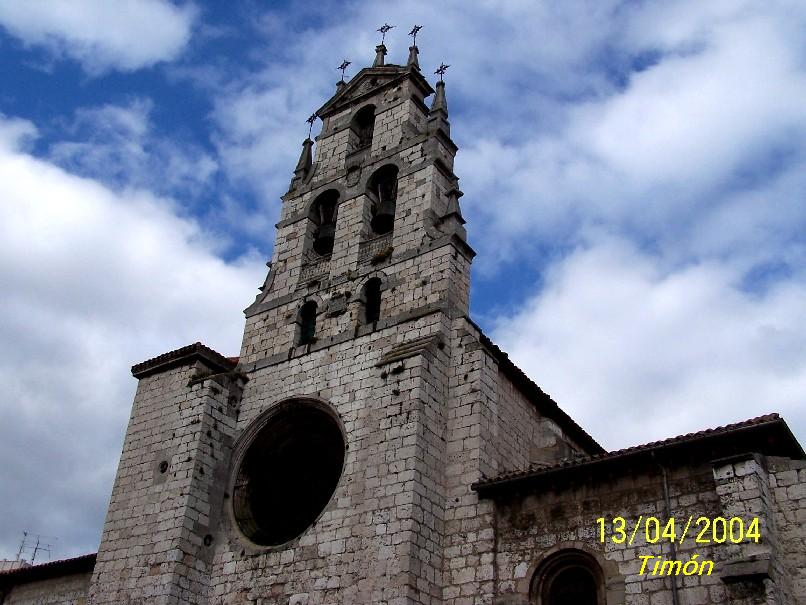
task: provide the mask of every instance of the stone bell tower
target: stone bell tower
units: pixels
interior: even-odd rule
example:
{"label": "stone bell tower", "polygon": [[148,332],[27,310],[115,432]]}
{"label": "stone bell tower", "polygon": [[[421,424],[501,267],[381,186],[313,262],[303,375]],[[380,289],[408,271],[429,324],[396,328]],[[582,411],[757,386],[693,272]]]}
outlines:
{"label": "stone bell tower", "polygon": [[457,604],[487,601],[493,587],[495,543],[491,502],[480,500],[470,484],[501,471],[554,461],[577,451],[600,452],[601,448],[481,333],[468,317],[470,263],[475,253],[467,243],[461,211],[444,81],[432,88],[420,72],[417,46],[411,46],[405,66],[385,63],[386,47],[380,44],[373,65],[360,71],[315,113],[324,123],[316,142],[306,139],[283,204],[269,273],[254,303],[248,307],[240,357],[227,358],[198,343],[138,364],[132,370],[139,383],[89,594],[89,603],[242,604]]}
{"label": "stone bell tower", "polygon": [[468,313],[469,269],[474,253],[467,244],[453,164],[456,147],[451,139],[444,82],[439,82],[430,109],[424,100],[435,92],[420,72],[417,47],[411,47],[407,65],[385,64],[386,46],[378,45],[373,66],[361,70],[349,83],[339,82],[334,96],[315,113],[324,122],[313,155],[313,141],[306,140],[282,208],[270,272],[259,296],[249,308],[238,370],[248,377],[239,405],[238,426],[246,429],[233,453],[232,510],[218,560],[224,572],[235,563],[236,576],[223,575],[210,594],[222,594],[236,586],[254,595],[279,593],[309,603],[425,603],[439,598],[446,458],[446,408],[451,370],[450,347],[453,322]]}

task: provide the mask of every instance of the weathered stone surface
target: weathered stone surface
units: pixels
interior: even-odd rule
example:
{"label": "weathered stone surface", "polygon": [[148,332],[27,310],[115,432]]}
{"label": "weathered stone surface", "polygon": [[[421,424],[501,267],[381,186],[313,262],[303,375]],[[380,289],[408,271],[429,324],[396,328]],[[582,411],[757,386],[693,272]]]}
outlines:
{"label": "weathered stone surface", "polygon": [[[247,315],[238,365],[198,344],[135,367],[139,382],[87,602],[229,605],[299,604],[464,605],[545,602],[535,591],[545,570],[562,556],[593,569],[599,604],[665,605],[674,603],[671,578],[640,574],[640,554],[669,552],[669,544],[599,542],[596,519],[683,518],[757,515],[762,521],[762,544],[678,545],[676,558],[714,559],[716,573],[675,578],[679,604],[806,603],[806,464],[790,457],[747,456],[711,464],[711,458],[690,456],[668,466],[668,512],[660,469],[646,466],[512,490],[501,497],[488,497],[470,486],[520,469],[571,468],[580,460],[594,460],[605,452],[501,352],[468,318],[470,266],[474,253],[465,240],[445,102],[431,117],[423,99],[431,90],[416,68],[384,65],[364,70],[319,111],[324,124],[311,159],[307,143],[290,190],[284,197],[269,276]],[[344,464],[334,494],[311,526],[285,544],[268,547],[253,543],[244,527],[251,504],[249,478],[260,473],[238,473],[250,440],[276,409],[292,407],[304,399],[329,410],[344,435]],[[370,229],[374,192],[366,190],[374,172],[390,163],[398,169],[393,231],[380,237]],[[313,255],[310,205],[329,189],[339,194],[333,253]],[[80,585],[69,588],[52,579],[54,597],[42,601],[35,585],[14,587],[6,603],[79,603]],[[362,293],[368,279],[381,280],[380,318],[365,326]],[[316,303],[315,337],[301,344],[300,307]],[[741,577],[738,560],[769,560],[769,575]],[[354,116],[371,105],[375,114],[370,144],[365,122],[356,134]],[[717,570],[734,568],[736,581],[725,585]],[[287,497],[278,485],[276,498]]]}

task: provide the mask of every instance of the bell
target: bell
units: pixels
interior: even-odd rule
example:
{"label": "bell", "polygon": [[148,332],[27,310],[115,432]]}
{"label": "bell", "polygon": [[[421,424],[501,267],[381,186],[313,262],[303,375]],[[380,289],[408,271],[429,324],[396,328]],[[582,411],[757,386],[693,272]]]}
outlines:
{"label": "bell", "polygon": [[326,223],[318,227],[313,245],[314,251],[321,256],[329,255],[333,251],[335,235],[335,224],[331,223]]}
{"label": "bell", "polygon": [[395,207],[395,200],[384,200],[377,205],[375,214],[371,220],[370,225],[373,231],[377,234],[384,234],[392,231],[394,223]]}

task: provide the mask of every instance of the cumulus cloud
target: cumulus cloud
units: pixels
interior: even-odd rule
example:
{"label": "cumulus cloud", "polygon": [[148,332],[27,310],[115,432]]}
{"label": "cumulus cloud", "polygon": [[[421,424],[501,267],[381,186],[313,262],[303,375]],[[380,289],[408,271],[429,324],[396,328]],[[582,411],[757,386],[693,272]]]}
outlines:
{"label": "cumulus cloud", "polygon": [[190,3],[178,6],[164,0],[144,0],[121,2],[110,2],[103,0],[51,0],[47,2],[16,2],[12,0],[1,0],[0,5],[0,23],[8,32],[28,45],[45,47],[57,56],[64,55],[79,61],[88,72],[95,74],[112,69],[131,71],[176,58],[189,41],[196,14],[195,9]]}
{"label": "cumulus cloud", "polygon": [[[513,255],[515,248],[498,244],[503,235],[531,233],[533,241],[566,240],[587,225],[596,224],[646,240],[670,240],[679,253],[681,242],[692,245],[685,251],[693,256],[704,252],[688,235],[713,213],[724,215],[726,206],[757,214],[751,205],[733,206],[737,189],[754,191],[765,200],[768,214],[788,217],[779,227],[791,235],[804,221],[803,207],[776,186],[786,180],[792,190],[803,189],[806,160],[806,110],[800,100],[806,96],[806,77],[801,60],[802,44],[785,21],[789,13],[758,9],[722,19],[703,17],[693,6],[687,22],[653,43],[626,35],[624,52],[659,52],[656,63],[633,71],[623,87],[599,98],[568,103],[559,117],[563,125],[555,132],[506,141],[487,133],[464,148],[457,161],[468,192],[466,205],[470,229],[480,243],[482,262],[489,270]],[[487,199],[494,196],[506,199],[506,213],[493,204],[472,204],[476,197]],[[732,253],[755,242],[734,241],[719,253]],[[640,12],[635,21],[647,26],[654,22]],[[473,232],[473,224],[487,227],[484,233]],[[529,240],[516,242],[522,253]]]}
{"label": "cumulus cloud", "polygon": [[607,447],[619,448],[749,418],[768,412],[781,412],[802,440],[806,435],[806,413],[802,407],[806,388],[806,327],[801,320],[806,303],[806,283],[780,283],[760,294],[741,290],[741,272],[727,262],[697,262],[670,272],[658,260],[620,239],[598,235],[552,268],[542,291],[528,300],[514,316],[497,320],[493,334],[520,366]]}
{"label": "cumulus cloud", "polygon": [[73,173],[98,179],[116,187],[139,187],[163,194],[180,193],[191,196],[210,186],[212,179],[218,171],[218,161],[196,144],[157,135],[152,126],[151,113],[153,109],[153,100],[137,97],[124,105],[107,104],[79,109],[66,129],[66,137],[49,145],[48,155],[51,160]]}
{"label": "cumulus cloud", "polygon": [[0,478],[5,493],[37,494],[20,507],[9,497],[0,504],[0,514],[4,519],[0,547],[6,555],[14,553],[23,530],[58,536],[57,557],[96,549],[136,382],[127,371],[133,363],[199,339],[225,354],[237,354],[243,323],[242,309],[250,303],[265,273],[261,261],[247,256],[227,264],[214,254],[214,243],[195,221],[177,216],[175,202],[135,188],[116,192],[90,179],[78,177],[20,150],[21,137],[35,134],[31,123],[4,119],[0,121],[0,267],[0,277],[6,293],[0,305],[4,318],[0,331],[0,378],[8,390],[0,405],[0,426],[15,427],[0,440],[0,456],[15,463],[3,465]]}

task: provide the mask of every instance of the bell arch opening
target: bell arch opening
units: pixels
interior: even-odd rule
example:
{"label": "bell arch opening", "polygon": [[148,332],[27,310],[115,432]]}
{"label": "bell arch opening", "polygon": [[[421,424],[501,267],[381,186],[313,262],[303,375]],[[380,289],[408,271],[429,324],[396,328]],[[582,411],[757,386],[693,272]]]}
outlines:
{"label": "bell arch opening", "polygon": [[398,167],[390,164],[382,167],[375,172],[367,182],[366,194],[370,203],[370,227],[375,237],[393,231],[396,207],[398,184]]}
{"label": "bell arch opening", "polygon": [[311,246],[318,256],[326,256],[331,254],[334,246],[339,194],[337,190],[331,189],[320,194],[312,204],[308,215],[309,221],[309,231],[312,242]]}
{"label": "bell arch opening", "polygon": [[259,421],[259,428],[249,433],[237,465],[233,490],[233,511],[235,520],[242,534],[256,545],[270,547],[283,545],[304,533],[323,512],[334,493],[343,469],[346,446],[344,435],[338,420],[325,404],[312,400],[292,400],[280,404],[268,412],[267,416]]}
{"label": "bell arch opening", "polygon": [[350,132],[349,151],[354,152],[371,147],[374,132],[375,114],[375,105],[367,105],[359,110],[353,117],[350,124]]}

